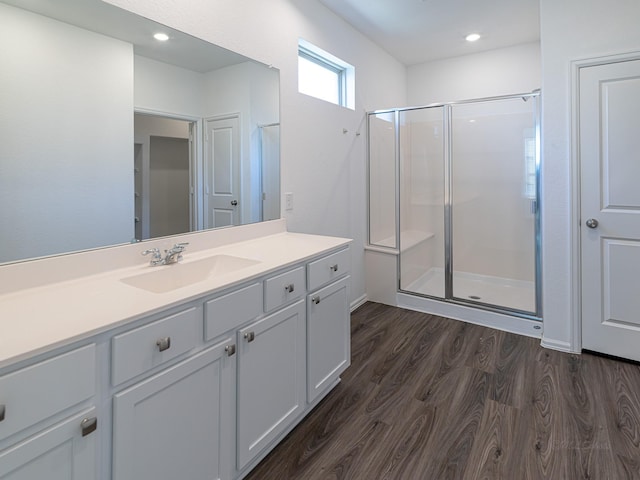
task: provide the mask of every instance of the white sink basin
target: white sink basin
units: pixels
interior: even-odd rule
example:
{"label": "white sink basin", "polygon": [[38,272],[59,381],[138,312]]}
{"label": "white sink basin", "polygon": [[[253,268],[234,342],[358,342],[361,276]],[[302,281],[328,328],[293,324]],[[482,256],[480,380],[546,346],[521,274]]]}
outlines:
{"label": "white sink basin", "polygon": [[148,272],[120,279],[120,281],[128,285],[154,293],[164,293],[200,282],[212,277],[223,275],[258,264],[259,261],[227,255],[217,255],[190,262],[173,264],[164,266],[150,267]]}

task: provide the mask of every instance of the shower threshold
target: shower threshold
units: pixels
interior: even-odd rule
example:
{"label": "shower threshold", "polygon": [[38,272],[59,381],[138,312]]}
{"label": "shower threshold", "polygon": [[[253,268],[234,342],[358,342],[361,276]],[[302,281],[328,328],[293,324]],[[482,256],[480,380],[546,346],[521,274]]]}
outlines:
{"label": "shower threshold", "polygon": [[[484,275],[474,273],[454,271],[453,292],[454,298],[461,300],[467,300],[509,309],[517,310],[525,312],[535,312],[535,287],[534,282]],[[440,268],[432,268],[408,285],[401,288],[405,292],[444,298],[444,291],[445,279],[444,270]]]}

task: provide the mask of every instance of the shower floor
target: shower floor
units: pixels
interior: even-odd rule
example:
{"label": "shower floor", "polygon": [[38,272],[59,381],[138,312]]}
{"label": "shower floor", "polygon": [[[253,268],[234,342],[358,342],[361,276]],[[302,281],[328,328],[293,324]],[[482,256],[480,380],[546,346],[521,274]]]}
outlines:
{"label": "shower floor", "polygon": [[[534,313],[535,309],[535,287],[533,282],[483,275],[465,272],[454,272],[453,291],[454,298],[463,300],[467,300]],[[409,285],[403,288],[404,291],[444,298],[444,291],[445,277],[443,269],[434,267]]]}

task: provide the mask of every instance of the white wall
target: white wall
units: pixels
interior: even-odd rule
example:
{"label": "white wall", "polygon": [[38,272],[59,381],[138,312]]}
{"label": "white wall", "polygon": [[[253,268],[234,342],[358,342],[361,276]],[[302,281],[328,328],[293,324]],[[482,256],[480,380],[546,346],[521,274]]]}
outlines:
{"label": "white wall", "polygon": [[137,55],[134,55],[134,105],[136,109],[152,110],[158,113],[169,113],[175,115],[181,115],[189,117],[200,117],[204,115],[203,104],[204,75],[199,73]]}
{"label": "white wall", "polygon": [[[112,3],[280,69],[280,104],[282,172],[282,192],[294,193],[294,210],[283,212],[291,231],[343,236],[355,238],[352,262],[352,300],[364,295],[364,260],[363,249],[366,219],[365,196],[365,111],[406,104],[406,72],[404,66],[332,13],[316,0],[235,0],[231,2],[216,0],[191,0],[187,7],[172,0],[108,0]],[[297,45],[300,36],[356,67],[356,110],[346,109],[297,93]]]}
{"label": "white wall", "polygon": [[543,195],[542,202],[543,224],[543,258],[544,344],[558,348],[575,349],[575,337],[572,330],[572,316],[576,314],[572,307],[572,270],[571,258],[572,200],[571,157],[574,153],[571,148],[571,61],[640,50],[640,30],[637,23],[640,18],[640,1],[630,0],[540,0],[541,12],[542,62],[543,80]]}
{"label": "white wall", "polygon": [[444,59],[411,66],[408,69],[408,104],[413,105],[424,105],[428,104],[529,92],[540,87],[541,77],[540,44],[536,42],[474,54]]}
{"label": "white wall", "polygon": [[134,237],[133,178],[131,163],[133,151],[133,53],[131,45],[59,22],[0,4],[0,178],[0,246],[0,262],[127,242]]}

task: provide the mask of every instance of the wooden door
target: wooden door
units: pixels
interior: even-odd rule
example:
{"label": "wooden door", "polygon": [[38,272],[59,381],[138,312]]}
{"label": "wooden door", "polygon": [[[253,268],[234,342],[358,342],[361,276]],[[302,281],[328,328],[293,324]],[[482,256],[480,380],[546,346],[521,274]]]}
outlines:
{"label": "wooden door", "polygon": [[579,134],[581,182],[581,213],[582,348],[640,361],[640,60],[634,60],[580,68],[579,109]]}
{"label": "wooden door", "polygon": [[205,217],[205,228],[210,228],[234,225],[239,225],[241,221],[240,191],[241,159],[240,122],[238,115],[224,118],[207,120],[206,125],[205,146],[205,196],[206,200]]}

